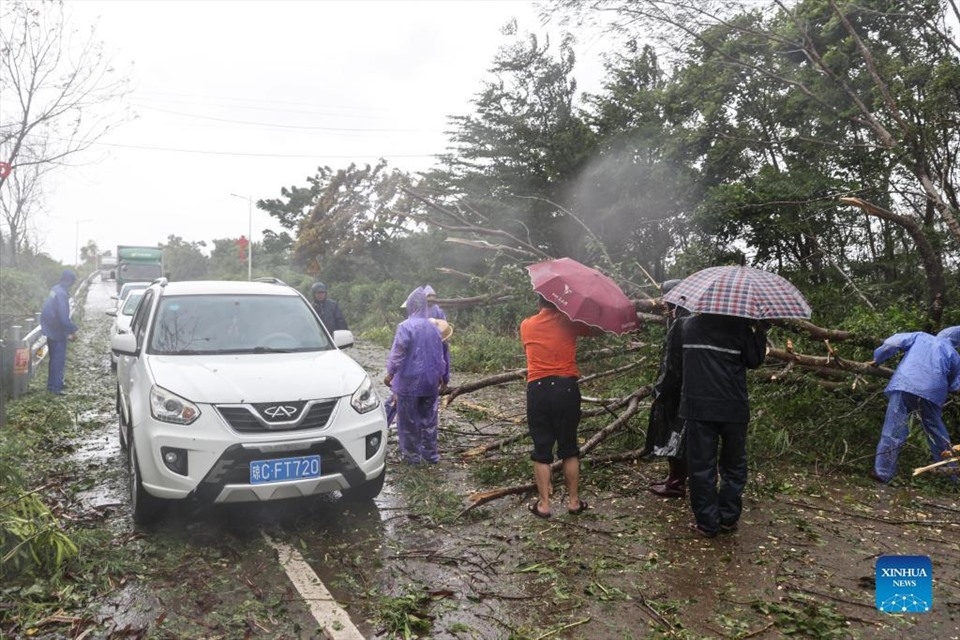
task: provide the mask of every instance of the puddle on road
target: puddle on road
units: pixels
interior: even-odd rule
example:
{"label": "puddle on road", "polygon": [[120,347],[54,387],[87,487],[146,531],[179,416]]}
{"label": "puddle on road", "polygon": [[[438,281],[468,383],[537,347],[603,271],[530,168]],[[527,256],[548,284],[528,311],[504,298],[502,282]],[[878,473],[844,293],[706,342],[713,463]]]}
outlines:
{"label": "puddle on road", "polygon": [[163,611],[163,605],[154,594],[150,593],[147,587],[139,583],[127,582],[109,601],[100,608],[98,617],[99,623],[103,631],[109,631],[105,637],[129,637],[140,638],[149,630]]}

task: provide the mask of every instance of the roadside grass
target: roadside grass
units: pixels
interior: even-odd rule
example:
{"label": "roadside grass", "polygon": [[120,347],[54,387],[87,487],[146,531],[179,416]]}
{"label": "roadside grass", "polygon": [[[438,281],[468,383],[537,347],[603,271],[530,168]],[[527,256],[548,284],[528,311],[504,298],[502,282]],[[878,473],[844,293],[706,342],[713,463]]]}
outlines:
{"label": "roadside grass", "polygon": [[[44,502],[44,492],[57,484],[49,470],[44,474],[41,470],[50,469],[58,454],[64,450],[64,431],[69,438],[72,421],[67,402],[54,401],[42,394],[34,393],[11,405],[8,411],[8,426],[0,430],[0,560],[0,575],[8,585],[20,576],[56,575],[65,563],[76,557],[78,549],[55,512],[57,505]],[[23,461],[28,457],[35,462],[27,467]]]}
{"label": "roadside grass", "polygon": [[[404,495],[409,509],[428,524],[434,526],[456,521],[463,508],[463,498],[461,494],[446,486],[438,476],[440,472],[435,465],[406,465],[401,463],[393,466],[391,478],[394,484]],[[482,513],[471,511],[467,516],[470,521],[485,518]]]}
{"label": "roadside grass", "polygon": [[376,621],[388,638],[401,638],[405,640],[416,638],[429,637],[433,624],[433,619],[428,610],[432,599],[425,586],[421,584],[408,584],[400,595],[395,596],[383,595],[378,592],[372,592],[371,596],[376,600]]}
{"label": "roadside grass", "polygon": [[11,607],[0,607],[0,631],[15,628],[28,635],[35,635],[52,613],[60,611],[81,619],[94,615],[86,607],[101,594],[111,591],[130,569],[128,560],[115,543],[112,532],[95,527],[96,515],[79,512],[73,501],[78,489],[73,480],[84,475],[69,459],[73,444],[85,431],[75,420],[75,407],[69,398],[55,398],[43,392],[31,392],[11,405],[8,415],[8,426],[0,432],[0,544],[3,551],[1,600],[11,603]]}

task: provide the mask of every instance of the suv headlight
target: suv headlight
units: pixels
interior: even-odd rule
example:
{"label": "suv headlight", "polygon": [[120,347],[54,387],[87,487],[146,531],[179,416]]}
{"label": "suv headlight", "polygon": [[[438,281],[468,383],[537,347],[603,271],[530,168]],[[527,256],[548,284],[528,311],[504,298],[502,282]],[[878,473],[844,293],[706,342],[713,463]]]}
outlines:
{"label": "suv headlight", "polygon": [[153,418],[159,421],[176,424],[189,425],[199,417],[200,411],[196,405],[161,387],[153,385],[150,392],[150,407]]}
{"label": "suv headlight", "polygon": [[379,406],[380,402],[379,398],[374,389],[374,386],[369,376],[365,376],[365,379],[351,397],[351,406],[360,414],[366,413],[375,409]]}

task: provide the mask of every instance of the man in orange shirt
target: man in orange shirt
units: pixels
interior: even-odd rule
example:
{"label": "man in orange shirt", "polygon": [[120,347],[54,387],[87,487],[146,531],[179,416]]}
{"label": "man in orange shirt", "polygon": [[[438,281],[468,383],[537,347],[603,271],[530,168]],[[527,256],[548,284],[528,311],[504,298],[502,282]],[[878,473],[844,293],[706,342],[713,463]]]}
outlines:
{"label": "man in orange shirt", "polygon": [[600,331],[583,324],[572,321],[553,304],[538,294],[538,313],[523,320],[520,326],[520,335],[527,361],[527,422],[533,445],[531,456],[539,499],[530,503],[527,508],[537,517],[547,518],[551,517],[550,494],[552,485],[551,466],[554,460],[553,448],[556,444],[557,456],[563,461],[562,466],[567,492],[567,509],[570,514],[580,514],[588,508],[587,503],[578,497],[579,463],[578,428],[581,415],[581,396],[578,383],[579,373],[576,361],[576,341],[579,336],[599,335]]}

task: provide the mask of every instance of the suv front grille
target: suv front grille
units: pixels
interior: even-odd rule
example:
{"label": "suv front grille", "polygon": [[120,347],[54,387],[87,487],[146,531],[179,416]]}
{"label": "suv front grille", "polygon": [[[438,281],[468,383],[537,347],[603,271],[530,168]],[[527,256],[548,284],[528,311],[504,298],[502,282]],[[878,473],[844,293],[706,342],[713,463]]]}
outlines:
{"label": "suv front grille", "polygon": [[259,403],[251,405],[216,406],[217,410],[231,428],[240,433],[252,433],[294,431],[325,428],[337,404],[337,398],[315,402],[300,401],[273,403]]}

